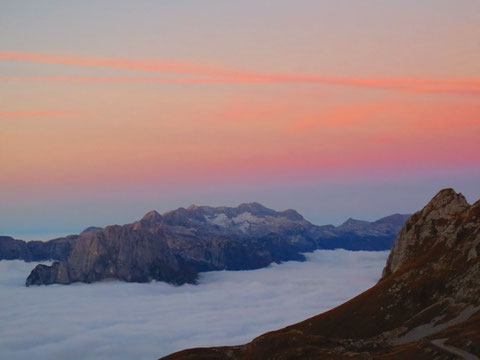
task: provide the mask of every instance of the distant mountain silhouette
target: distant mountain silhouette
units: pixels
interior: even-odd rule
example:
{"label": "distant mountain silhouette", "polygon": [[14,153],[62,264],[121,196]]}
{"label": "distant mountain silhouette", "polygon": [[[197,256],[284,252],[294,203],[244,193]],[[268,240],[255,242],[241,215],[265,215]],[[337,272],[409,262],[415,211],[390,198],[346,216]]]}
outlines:
{"label": "distant mountain silhouette", "polygon": [[304,257],[301,253],[318,249],[379,250],[390,249],[397,233],[409,215],[393,215],[374,222],[359,221],[351,219],[339,226],[316,226],[307,221],[296,210],[275,211],[255,202],[242,204],[237,207],[214,207],[194,205],[160,214],[155,211],[148,212],[141,220],[123,226],[115,225],[104,228],[90,227],[79,234],[44,242],[34,241],[26,242],[8,237],[0,237],[0,259],[23,259],[27,261],[59,260],[51,266],[39,265],[32,272],[26,281],[26,285],[59,283],[66,284],[74,282],[92,282],[109,278],[138,282],[157,280],[178,284],[195,282],[198,272],[216,270],[241,270],[265,267],[271,263],[292,260],[303,261]]}

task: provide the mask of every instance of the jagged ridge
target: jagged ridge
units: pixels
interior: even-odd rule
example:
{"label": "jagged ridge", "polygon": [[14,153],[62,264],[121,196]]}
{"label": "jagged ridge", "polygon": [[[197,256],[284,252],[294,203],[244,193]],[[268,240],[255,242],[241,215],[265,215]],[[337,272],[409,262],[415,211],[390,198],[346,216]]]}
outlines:
{"label": "jagged ridge", "polygon": [[[380,250],[389,249],[407,215],[394,215],[373,222],[350,220],[338,227],[330,226],[316,226],[307,221],[297,212],[291,209],[277,212],[258,203],[246,203],[233,208],[229,207],[190,206],[161,214],[151,210],[140,220],[132,224],[109,226],[105,228],[91,227],[84,230],[81,234],[48,242],[24,242],[12,239],[0,243],[0,259],[4,253],[13,258],[44,260],[51,259],[60,260],[60,264],[53,264],[50,274],[47,267],[37,267],[27,279],[26,285],[58,283],[66,284],[77,281],[91,282],[109,278],[141,282],[157,280],[180,284],[184,282],[194,282],[199,271],[256,269],[274,262],[304,259],[302,252],[318,249]],[[35,256],[11,256],[13,247],[25,248],[33,244],[43,247],[44,252],[37,249]],[[67,244],[61,251],[54,251],[56,243]]]}

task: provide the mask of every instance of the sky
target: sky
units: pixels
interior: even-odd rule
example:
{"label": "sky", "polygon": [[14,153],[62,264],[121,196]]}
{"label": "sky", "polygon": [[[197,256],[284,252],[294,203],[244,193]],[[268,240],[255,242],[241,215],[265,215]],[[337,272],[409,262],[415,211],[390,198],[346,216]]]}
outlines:
{"label": "sky", "polygon": [[188,347],[243,344],[265,332],[283,327],[323,312],[342,303],[375,284],[381,274],[388,252],[351,252],[344,250],[318,251],[307,255],[307,262],[290,262],[250,271],[222,271],[201,273],[199,285],[175,286],[160,282],[147,284],[116,282],[103,282],[91,284],[57,285],[24,287],[25,278],[36,264],[19,261],[0,261],[0,358],[5,359],[25,360],[34,358],[39,360],[62,359],[154,359]]}
{"label": "sky", "polygon": [[75,233],[91,225],[123,224],[134,221],[150,210],[165,211],[192,204],[217,206],[256,201],[278,210],[294,208],[315,224],[340,224],[349,217],[372,220],[394,213],[410,213],[420,209],[438,190],[450,186],[465,194],[471,203],[480,198],[480,4],[477,0],[375,1],[318,0],[274,1],[188,1],[118,0],[69,2],[0,0],[0,234],[39,238],[58,233]]}

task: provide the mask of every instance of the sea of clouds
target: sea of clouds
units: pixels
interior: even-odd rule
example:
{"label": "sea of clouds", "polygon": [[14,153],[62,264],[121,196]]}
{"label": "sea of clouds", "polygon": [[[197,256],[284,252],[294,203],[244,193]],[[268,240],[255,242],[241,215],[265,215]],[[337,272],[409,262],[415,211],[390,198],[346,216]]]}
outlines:
{"label": "sea of clouds", "polygon": [[220,271],[201,274],[199,285],[174,286],[159,282],[147,284],[115,282],[24,287],[25,278],[36,264],[19,261],[0,261],[0,359],[34,359],[38,360],[65,359],[153,359],[188,347],[242,344],[265,332],[283,327],[333,308],[374,285],[379,278],[389,252],[353,252],[342,250],[327,251],[321,250],[306,255],[307,262],[287,262],[252,271]]}

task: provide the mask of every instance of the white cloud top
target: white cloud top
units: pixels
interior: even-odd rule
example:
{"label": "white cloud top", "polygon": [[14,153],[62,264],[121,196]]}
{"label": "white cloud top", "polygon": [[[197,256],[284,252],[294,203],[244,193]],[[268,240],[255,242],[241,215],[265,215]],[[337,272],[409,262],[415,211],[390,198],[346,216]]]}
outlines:
{"label": "white cloud top", "polygon": [[388,252],[354,252],[336,250],[332,251],[317,251],[308,255],[306,263],[289,262],[254,271],[227,271],[202,273],[199,286],[185,285],[178,287],[162,283],[143,284],[115,282],[106,282],[91,284],[56,285],[25,288],[24,281],[29,272],[37,264],[18,261],[0,261],[0,358],[21,360],[80,359],[153,359],[188,347],[242,344],[267,331],[276,329],[320,313],[340,304],[373,285],[380,277]]}

